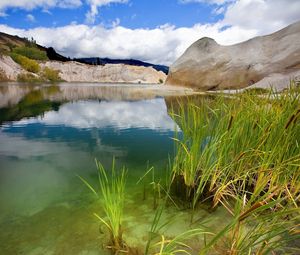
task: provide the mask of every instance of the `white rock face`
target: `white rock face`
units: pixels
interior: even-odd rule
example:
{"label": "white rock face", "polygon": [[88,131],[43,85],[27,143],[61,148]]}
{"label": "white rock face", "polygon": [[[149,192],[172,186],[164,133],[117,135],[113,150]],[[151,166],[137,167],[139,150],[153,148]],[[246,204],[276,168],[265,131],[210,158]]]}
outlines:
{"label": "white rock face", "polygon": [[1,55],[0,56],[0,72],[5,75],[8,80],[16,81],[19,74],[23,72],[23,70],[20,65],[14,62],[9,56]]}
{"label": "white rock face", "polygon": [[107,64],[103,66],[95,66],[83,64],[75,62],[66,62],[48,61],[40,64],[42,68],[46,66],[59,71],[60,77],[64,80],[68,82],[92,82],[115,83],[136,83],[153,84],[166,81],[166,76],[163,72],[155,70],[154,68],[150,67],[135,66],[120,64]]}
{"label": "white rock face", "polygon": [[166,83],[170,85],[178,85],[196,88],[200,90],[208,90],[231,89],[243,88],[254,84],[268,76],[275,74],[292,78],[296,72],[300,70],[300,22],[297,22],[277,32],[270,35],[254,38],[245,42],[229,46],[222,46],[216,43],[213,39],[207,38],[202,38],[190,46],[186,51],[171,67]]}
{"label": "white rock face", "polygon": [[[95,66],[83,64],[75,62],[68,62],[48,61],[39,63],[41,68],[48,67],[59,71],[59,74],[62,79],[68,82],[90,82],[113,83],[136,83],[151,84],[164,83],[166,79],[166,74],[151,67],[135,66],[120,64],[109,64],[102,66]],[[16,63],[8,56],[0,55],[0,74],[10,81],[17,81],[18,74],[27,73],[21,66]]]}

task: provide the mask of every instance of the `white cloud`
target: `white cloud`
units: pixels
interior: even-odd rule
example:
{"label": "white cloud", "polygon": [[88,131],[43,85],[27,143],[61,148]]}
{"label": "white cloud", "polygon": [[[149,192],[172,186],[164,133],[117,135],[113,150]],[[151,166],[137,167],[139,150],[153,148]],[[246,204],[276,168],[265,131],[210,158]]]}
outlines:
{"label": "white cloud", "polygon": [[53,47],[61,53],[67,56],[76,57],[84,57],[95,56],[115,58],[133,58],[151,62],[169,65],[177,59],[184,51],[189,46],[195,41],[202,37],[207,36],[212,37],[222,44],[229,44],[242,41],[256,35],[256,30],[244,30],[234,27],[221,31],[222,26],[220,24],[206,25],[197,24],[192,27],[183,27],[177,28],[170,25],[166,25],[153,29],[131,29],[119,26],[108,29],[100,25],[92,26],[71,24],[67,26],[55,28],[37,28],[26,30],[12,28],[5,25],[0,25],[0,31],[25,37],[33,37],[39,44]]}
{"label": "white cloud", "polygon": [[15,1],[9,0],[1,0],[0,3],[0,10],[2,11],[8,8],[20,8],[28,10],[31,10],[37,8],[46,8],[46,9],[55,7],[64,8],[71,8],[78,7],[82,4],[81,0],[13,0]]}
{"label": "white cloud", "polygon": [[29,14],[26,16],[26,20],[30,22],[35,22],[36,21],[34,16],[31,14]]}
{"label": "white cloud", "polygon": [[112,3],[126,3],[129,1],[127,0],[87,0],[87,2],[90,6],[90,12],[89,10],[86,14],[86,22],[91,23],[95,23],[96,16],[97,16],[99,11],[98,10],[99,7],[111,4]]}
{"label": "white cloud", "polygon": [[112,27],[118,27],[119,26],[121,21],[119,20],[121,19],[117,18],[112,22]]}
{"label": "white cloud", "polygon": [[239,0],[234,3],[228,6],[223,23],[228,25],[232,25],[237,26],[243,29],[253,29],[257,30],[259,34],[269,33],[284,27],[296,21],[300,20],[300,0]]}

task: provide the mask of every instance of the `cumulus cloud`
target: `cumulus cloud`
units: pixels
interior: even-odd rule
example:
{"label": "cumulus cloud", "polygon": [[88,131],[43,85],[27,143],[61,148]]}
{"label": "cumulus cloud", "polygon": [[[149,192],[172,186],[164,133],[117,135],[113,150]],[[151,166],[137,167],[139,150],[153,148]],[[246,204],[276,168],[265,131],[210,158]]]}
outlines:
{"label": "cumulus cloud", "polygon": [[7,9],[8,8],[20,8],[28,10],[31,10],[37,8],[51,8],[55,7],[64,8],[73,8],[78,7],[82,4],[81,0],[13,0],[15,1],[7,0],[1,0],[0,3],[0,10],[3,11]]}
{"label": "cumulus cloud", "polygon": [[127,3],[129,0],[13,0],[15,1],[7,0],[0,0],[0,14],[5,15],[5,10],[8,8],[19,8],[27,10],[32,10],[36,8],[41,8],[46,11],[51,8],[57,7],[58,8],[75,8],[80,6],[85,3],[90,6],[90,10],[86,14],[86,21],[89,23],[94,23],[95,19],[99,12],[99,7],[111,4],[112,3]]}
{"label": "cumulus cloud", "polygon": [[95,23],[95,19],[98,14],[99,10],[97,9],[102,6],[111,4],[112,3],[126,3],[129,1],[127,0],[87,0],[87,2],[90,6],[90,12],[89,10],[86,14],[86,22],[91,23]]}
{"label": "cumulus cloud", "polygon": [[34,38],[38,43],[49,47],[52,46],[62,54],[73,57],[86,57],[97,56],[115,58],[133,58],[155,63],[165,64],[169,65],[184,52],[186,48],[201,37],[208,36],[216,39],[219,43],[228,45],[237,42],[242,41],[256,35],[256,30],[242,30],[236,27],[232,27],[222,30],[221,24],[203,25],[197,24],[192,27],[183,27],[177,28],[170,25],[166,25],[151,29],[131,29],[120,26],[113,27],[108,29],[100,25],[94,26],[71,24],[67,26],[55,28],[36,28],[27,30],[11,28],[5,25],[0,25],[0,30],[10,34],[15,34],[24,37]]}
{"label": "cumulus cloud", "polygon": [[269,33],[284,27],[296,21],[300,20],[300,0],[288,0],[290,1],[282,0],[238,0],[228,6],[225,15],[223,22],[224,24],[237,26],[243,29],[251,29],[257,30],[259,34]]}

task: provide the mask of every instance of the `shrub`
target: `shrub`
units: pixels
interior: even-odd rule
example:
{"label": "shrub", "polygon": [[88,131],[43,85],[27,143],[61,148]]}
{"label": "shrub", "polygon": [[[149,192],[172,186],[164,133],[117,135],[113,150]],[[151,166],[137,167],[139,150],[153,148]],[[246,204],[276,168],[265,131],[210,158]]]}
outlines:
{"label": "shrub", "polygon": [[36,47],[31,46],[31,47],[24,46],[20,46],[12,49],[12,53],[13,53],[24,56],[30,59],[39,60],[48,60],[48,58],[46,52],[41,50]]}
{"label": "shrub", "polygon": [[43,71],[43,75],[44,79],[49,81],[52,82],[61,81],[61,79],[59,75],[59,71],[57,70],[52,69],[48,67],[45,67]]}
{"label": "shrub", "polygon": [[163,80],[161,79],[159,79],[159,83],[162,84],[163,84]]}
{"label": "shrub", "polygon": [[26,70],[30,72],[37,73],[40,71],[40,67],[38,63],[34,60],[28,58],[24,56],[19,55],[15,53],[12,53],[11,56],[14,61],[19,64]]}
{"label": "shrub", "polygon": [[31,82],[29,83],[36,82],[43,82],[43,78],[42,80],[40,77],[30,73],[21,73],[23,74],[19,74],[17,78],[18,81],[21,82]]}

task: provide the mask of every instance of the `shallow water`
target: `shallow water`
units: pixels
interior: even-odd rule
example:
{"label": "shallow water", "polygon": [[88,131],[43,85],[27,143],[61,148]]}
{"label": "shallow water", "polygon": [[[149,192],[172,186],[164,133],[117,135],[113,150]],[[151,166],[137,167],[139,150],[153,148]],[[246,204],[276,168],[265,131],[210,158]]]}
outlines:
{"label": "shallow water", "polygon": [[[130,246],[140,248],[145,244],[154,213],[151,192],[150,180],[146,179],[138,185],[136,183],[145,172],[148,166],[154,166],[157,180],[164,178],[169,157],[172,158],[174,151],[172,138],[179,129],[177,125],[168,114],[166,103],[164,98],[138,92],[132,87],[126,88],[72,84],[58,86],[48,85],[0,84],[0,125],[0,250],[2,254],[106,254],[108,250],[102,249],[106,238],[92,212],[103,213],[100,202],[94,197],[77,176],[81,176],[96,186],[97,174],[94,161],[95,157],[108,169],[114,156],[118,166],[126,166],[128,170],[128,177],[126,194],[124,238]],[[176,219],[166,231],[167,235],[175,235],[190,227],[190,213],[184,209],[180,211],[170,204],[163,217]],[[211,216],[204,210],[198,210],[196,217],[202,220]],[[214,213],[214,222],[223,222],[224,211]]]}

